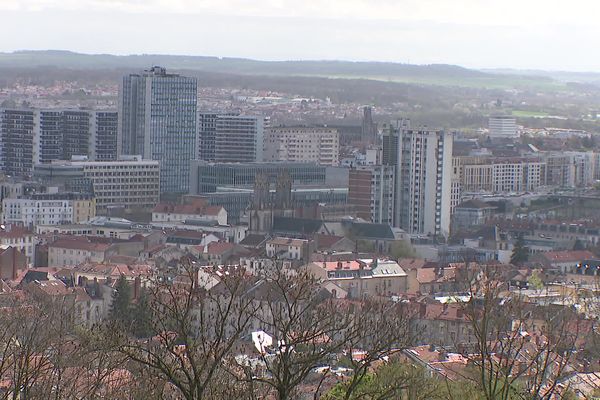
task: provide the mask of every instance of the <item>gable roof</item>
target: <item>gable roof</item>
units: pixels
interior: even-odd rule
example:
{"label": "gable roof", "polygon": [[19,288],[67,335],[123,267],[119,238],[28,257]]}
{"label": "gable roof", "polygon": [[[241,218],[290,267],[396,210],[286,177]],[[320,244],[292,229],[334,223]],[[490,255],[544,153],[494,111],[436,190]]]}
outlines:
{"label": "gable roof", "polygon": [[540,257],[546,261],[550,263],[561,262],[578,262],[590,259],[596,258],[592,252],[585,250],[574,250],[572,251],[556,251],[544,252],[540,253]]}
{"label": "gable roof", "polygon": [[381,240],[381,239],[394,240],[395,236],[390,225],[388,224],[369,223],[353,222],[350,229],[353,235],[358,238]]}
{"label": "gable roof", "polygon": [[288,217],[279,217],[275,216],[273,222],[273,231],[282,232],[292,232],[302,234],[313,234],[319,231],[323,224],[323,220]]}

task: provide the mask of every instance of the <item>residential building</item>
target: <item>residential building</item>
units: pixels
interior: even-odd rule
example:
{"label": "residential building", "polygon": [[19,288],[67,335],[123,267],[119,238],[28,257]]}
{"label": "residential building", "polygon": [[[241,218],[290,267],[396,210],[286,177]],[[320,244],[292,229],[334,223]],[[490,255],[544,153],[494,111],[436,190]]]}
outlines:
{"label": "residential building", "polygon": [[452,149],[453,139],[451,134],[443,131],[426,128],[410,129],[406,121],[398,121],[386,127],[383,139],[383,164],[393,166],[395,170],[394,220],[393,225],[410,233],[448,236],[450,225],[451,182],[452,178]]}
{"label": "residential building", "polygon": [[594,254],[586,250],[572,250],[570,251],[559,251],[541,252],[532,257],[532,261],[537,261],[541,263],[545,269],[554,269],[563,274],[570,273],[576,273],[578,268],[583,261],[587,260],[591,260],[595,258]]}
{"label": "residential building", "polygon": [[41,163],[49,163],[55,160],[68,160],[75,156],[84,156],[94,160],[114,160],[117,156],[117,111],[82,110],[70,109],[0,109],[0,141],[2,145],[0,153],[1,166],[5,174],[13,176],[31,176],[34,166]]}
{"label": "residential building", "polygon": [[266,242],[266,252],[268,257],[276,257],[280,259],[293,260],[308,260],[310,243],[309,240],[303,239],[298,239],[283,237],[277,237]]}
{"label": "residential building", "polygon": [[393,166],[383,165],[375,165],[371,166],[362,166],[349,170],[348,204],[355,208],[357,216],[373,223],[382,223],[393,224],[394,218],[394,198],[395,170]]}
{"label": "residential building", "polygon": [[515,138],[519,137],[516,124],[516,118],[511,116],[493,116],[489,118],[489,136],[492,138]]}
{"label": "residential building", "polygon": [[194,198],[189,198],[182,204],[176,204],[164,202],[158,204],[152,211],[152,222],[185,222],[198,221],[215,222],[219,225],[227,225],[227,211],[221,206],[211,206],[206,199],[196,197]]}
{"label": "residential building", "polygon": [[597,154],[590,152],[561,152],[559,153],[546,153],[544,156],[547,166],[547,183],[549,186],[566,187],[581,187],[590,186],[594,183],[596,175]]}
{"label": "residential building", "polygon": [[99,214],[106,213],[109,208],[116,207],[147,209],[153,208],[159,201],[161,181],[160,176],[159,161],[144,160],[139,156],[122,156],[118,160],[112,161],[62,161],[49,164],[39,164],[35,166],[35,176],[40,179],[44,179],[48,181],[70,182],[71,187],[82,180],[87,181],[91,184],[96,201],[97,210]]}
{"label": "residential building", "polygon": [[473,191],[482,191],[498,193],[509,193],[513,192],[520,193],[528,191],[534,191],[541,187],[546,185],[546,177],[547,163],[537,158],[498,158],[476,157],[458,157],[460,166],[460,177],[461,189],[466,192]]}
{"label": "residential building", "polygon": [[35,121],[36,118],[32,110],[22,110],[0,109],[0,131],[1,151],[0,164],[5,175],[22,177],[31,175],[34,163],[34,149],[36,124]]}
{"label": "residential building", "polygon": [[317,262],[310,263],[306,266],[307,270],[318,278],[332,282],[347,292],[347,297],[352,298],[359,299],[370,296],[383,296],[388,297],[401,294],[407,292],[408,285],[406,272],[394,261],[377,259],[373,260],[366,260],[359,259],[347,261]]}
{"label": "residential building", "polygon": [[200,112],[198,122],[199,127],[198,141],[199,145],[198,152],[198,159],[211,162],[223,163],[232,162],[259,162],[264,161],[263,153],[265,145],[265,130],[269,125],[269,118],[250,115],[241,115],[237,113],[222,113]]}
{"label": "residential building", "polygon": [[22,226],[9,224],[0,229],[0,247],[13,247],[20,251],[25,255],[27,264],[33,264],[35,257],[36,236],[32,231]]}
{"label": "residential building", "polygon": [[321,127],[295,126],[280,126],[267,129],[265,137],[265,161],[309,162],[325,165],[337,166],[339,163],[339,134],[337,129],[325,126]]}
{"label": "residential building", "polygon": [[119,154],[134,155],[141,155],[144,160],[154,160],[160,162],[161,193],[188,193],[189,183],[190,161],[196,158],[197,152],[197,82],[196,78],[186,77],[167,73],[165,68],[153,67],[143,72],[123,77],[119,95],[119,111],[118,144]]}
{"label": "residential building", "polygon": [[75,266],[84,263],[101,263],[106,261],[111,252],[114,253],[111,243],[106,241],[94,241],[84,236],[76,236],[72,237],[67,237],[59,238],[48,245],[48,267],[54,267]]}
{"label": "residential building", "polygon": [[0,279],[5,280],[14,280],[18,277],[19,273],[27,269],[29,264],[28,259],[24,252],[16,247],[11,246],[1,245],[0,248]]}
{"label": "residential building", "polygon": [[62,193],[46,193],[34,194],[13,199],[9,198],[3,200],[2,215],[2,220],[4,224],[20,224],[27,227],[31,227],[39,225],[56,225],[63,224],[80,223],[88,220],[96,215],[96,202],[94,198],[87,194],[73,193],[64,192]]}

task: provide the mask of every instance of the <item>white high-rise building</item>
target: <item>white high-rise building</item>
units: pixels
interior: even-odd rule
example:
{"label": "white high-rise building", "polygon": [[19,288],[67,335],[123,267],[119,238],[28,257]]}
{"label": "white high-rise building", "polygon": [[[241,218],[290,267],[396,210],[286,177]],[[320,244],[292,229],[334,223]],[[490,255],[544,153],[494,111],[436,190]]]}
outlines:
{"label": "white high-rise building", "polygon": [[489,130],[489,136],[492,138],[517,138],[519,135],[517,130],[516,119],[510,116],[493,116],[489,118],[488,126]]}
{"label": "white high-rise building", "polygon": [[411,130],[408,126],[397,123],[389,126],[383,137],[383,164],[395,166],[395,195],[394,226],[401,228],[409,233],[447,236],[449,232],[450,221],[452,167],[452,154],[453,138],[451,134],[440,130],[434,130],[424,127]]}
{"label": "white high-rise building", "polygon": [[335,166],[339,164],[339,134],[336,128],[325,127],[289,126],[279,126],[267,129],[265,137],[265,161],[313,162],[323,165]]}

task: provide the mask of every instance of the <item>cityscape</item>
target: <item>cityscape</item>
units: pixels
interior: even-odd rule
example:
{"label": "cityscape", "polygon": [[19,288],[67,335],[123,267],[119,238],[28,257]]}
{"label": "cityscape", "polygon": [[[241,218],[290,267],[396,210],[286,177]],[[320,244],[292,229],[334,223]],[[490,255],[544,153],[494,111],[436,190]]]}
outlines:
{"label": "cityscape", "polygon": [[600,72],[464,67],[449,64],[321,60],[263,61],[256,59],[195,56],[91,54],[56,50],[0,51],[0,399],[122,399],[425,400],[429,399],[544,400],[600,398]]}

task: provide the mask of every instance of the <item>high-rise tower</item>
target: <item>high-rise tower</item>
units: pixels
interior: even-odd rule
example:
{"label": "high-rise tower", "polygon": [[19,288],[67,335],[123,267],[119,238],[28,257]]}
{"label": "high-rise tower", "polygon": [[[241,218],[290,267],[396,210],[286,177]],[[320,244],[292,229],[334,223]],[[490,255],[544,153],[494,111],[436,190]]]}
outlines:
{"label": "high-rise tower", "polygon": [[447,236],[449,231],[450,221],[450,208],[452,165],[452,151],[453,139],[452,135],[441,130],[434,130],[424,127],[411,129],[405,121],[399,121],[394,124],[390,124],[383,137],[383,164],[395,166],[394,205],[394,225],[411,233]]}
{"label": "high-rise tower", "polygon": [[145,159],[160,161],[161,193],[187,193],[189,188],[189,180],[190,162],[195,158],[197,150],[197,132],[196,128],[197,116],[197,79],[168,73],[165,68],[155,66],[139,74],[132,74],[124,76],[119,95],[119,136],[118,147],[120,154],[140,155]]}

